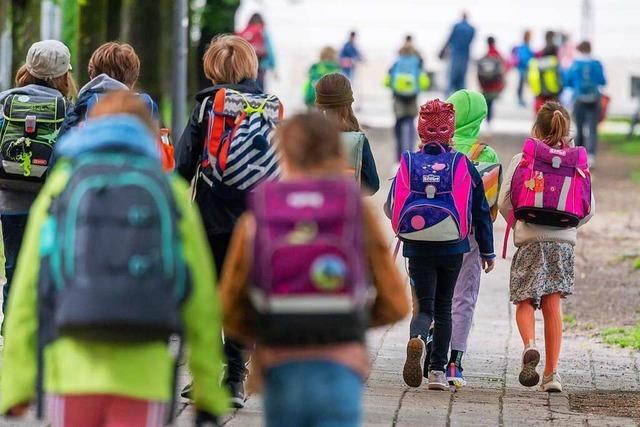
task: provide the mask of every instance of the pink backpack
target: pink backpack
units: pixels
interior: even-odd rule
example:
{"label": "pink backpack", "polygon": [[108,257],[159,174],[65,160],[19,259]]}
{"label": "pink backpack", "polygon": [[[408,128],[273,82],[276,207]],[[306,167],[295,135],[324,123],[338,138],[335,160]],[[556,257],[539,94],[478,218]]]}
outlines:
{"label": "pink backpack", "polygon": [[513,209],[509,215],[503,250],[503,258],[505,258],[509,233],[517,219],[529,223],[565,228],[575,227],[591,212],[591,180],[585,147],[571,147],[553,148],[541,141],[530,138],[525,141],[522,152],[522,159],[516,169],[511,182],[511,201]]}

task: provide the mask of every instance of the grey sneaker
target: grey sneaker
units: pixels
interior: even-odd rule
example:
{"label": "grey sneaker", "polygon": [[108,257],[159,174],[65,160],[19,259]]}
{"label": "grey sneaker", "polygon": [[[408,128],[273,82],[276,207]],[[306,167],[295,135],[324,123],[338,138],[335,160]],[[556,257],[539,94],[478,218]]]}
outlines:
{"label": "grey sneaker", "polygon": [[441,390],[446,391],[451,390],[444,371],[430,370],[428,378],[428,390]]}
{"label": "grey sneaker", "polygon": [[543,376],[542,382],[540,386],[540,390],[544,392],[562,392],[562,386],[560,376],[555,372],[548,376]]}
{"label": "grey sneaker", "polygon": [[423,376],[423,367],[425,362],[426,352],[426,348],[425,343],[420,336],[409,339],[407,346],[407,355],[403,371],[403,378],[406,384],[412,387],[418,387],[421,385]]}
{"label": "grey sneaker", "polygon": [[536,368],[540,361],[540,354],[532,342],[526,346],[522,356],[522,368],[518,378],[521,385],[528,387],[532,387],[538,384],[540,380],[539,374],[537,373]]}

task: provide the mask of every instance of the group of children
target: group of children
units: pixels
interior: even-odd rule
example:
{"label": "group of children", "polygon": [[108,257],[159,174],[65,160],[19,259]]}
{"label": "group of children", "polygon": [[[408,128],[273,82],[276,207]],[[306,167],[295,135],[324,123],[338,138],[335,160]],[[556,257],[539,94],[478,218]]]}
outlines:
{"label": "group of children", "polygon": [[[363,388],[369,369],[365,329],[397,322],[409,313],[409,299],[373,207],[366,198],[381,186],[370,145],[353,112],[350,80],[340,73],[329,73],[315,82],[315,111],[283,119],[283,106],[256,83],[259,66],[254,48],[240,36],[224,35],[214,38],[203,57],[203,68],[212,86],[198,93],[191,117],[175,148],[176,173],[164,173],[159,157],[157,108],[148,96],[133,92],[141,65],[131,45],[112,43],[99,47],[89,62],[90,82],[82,88],[75,104],[69,51],[61,42],[43,41],[32,46],[15,88],[0,97],[25,113],[2,125],[2,214],[7,272],[3,362],[0,383],[0,413],[20,417],[35,400],[53,426],[162,425],[172,417],[177,364],[184,343],[193,381],[181,394],[195,402],[197,425],[217,425],[230,404],[240,409],[244,404],[247,354],[251,352],[252,389],[263,389],[265,422],[269,426],[360,426]],[[481,94],[461,89],[446,102],[431,100],[420,108],[417,130],[421,144],[404,152],[385,208],[395,233],[404,243],[414,304],[403,377],[408,386],[418,387],[426,376],[429,389],[443,390],[464,385],[462,365],[483,269],[486,273],[494,268],[493,227],[497,206],[515,229],[516,247],[511,276],[511,299],[517,306],[517,321],[525,347],[520,383],[529,387],[539,383],[533,319],[534,308],[541,307],[545,318],[546,362],[542,390],[561,391],[557,370],[562,324],[560,298],[572,293],[575,229],[594,213],[590,197],[587,212],[553,216],[575,202],[555,201],[555,211],[548,207],[546,191],[555,187],[556,168],[566,175],[565,187],[578,166],[565,167],[564,161],[577,155],[569,145],[569,116],[561,106],[548,102],[538,114],[531,141],[551,153],[550,166],[539,172],[527,151],[512,160],[499,196],[500,166],[495,150],[478,142],[479,128],[488,111]],[[38,108],[47,98],[67,111],[47,134]],[[534,208],[514,197],[523,188],[536,194]],[[48,158],[35,149],[37,144],[49,147]],[[7,210],[14,198],[22,203],[15,211]],[[31,183],[30,193],[12,183]],[[522,182],[526,169],[534,175]],[[22,169],[7,167],[12,160]]]}

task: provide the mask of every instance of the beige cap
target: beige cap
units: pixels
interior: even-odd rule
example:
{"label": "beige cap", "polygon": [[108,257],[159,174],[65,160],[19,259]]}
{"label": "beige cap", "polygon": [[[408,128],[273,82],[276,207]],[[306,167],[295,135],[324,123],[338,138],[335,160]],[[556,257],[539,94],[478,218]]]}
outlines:
{"label": "beige cap", "polygon": [[70,64],[70,52],[66,45],[59,41],[55,40],[44,40],[35,43],[31,46],[27,54],[26,63],[26,67],[30,74],[39,79],[50,79],[59,77],[63,75],[72,68]]}

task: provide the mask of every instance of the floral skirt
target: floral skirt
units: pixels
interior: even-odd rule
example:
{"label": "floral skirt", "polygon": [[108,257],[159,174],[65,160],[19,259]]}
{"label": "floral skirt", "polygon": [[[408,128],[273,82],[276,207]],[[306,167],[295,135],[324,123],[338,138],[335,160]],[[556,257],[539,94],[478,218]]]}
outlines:
{"label": "floral skirt", "polygon": [[575,256],[574,247],[571,243],[549,242],[533,242],[520,247],[515,254],[511,265],[510,288],[510,299],[514,304],[529,299],[533,300],[534,307],[539,308],[541,299],[545,295],[558,292],[564,297],[573,293],[575,274],[574,270],[575,264]]}

